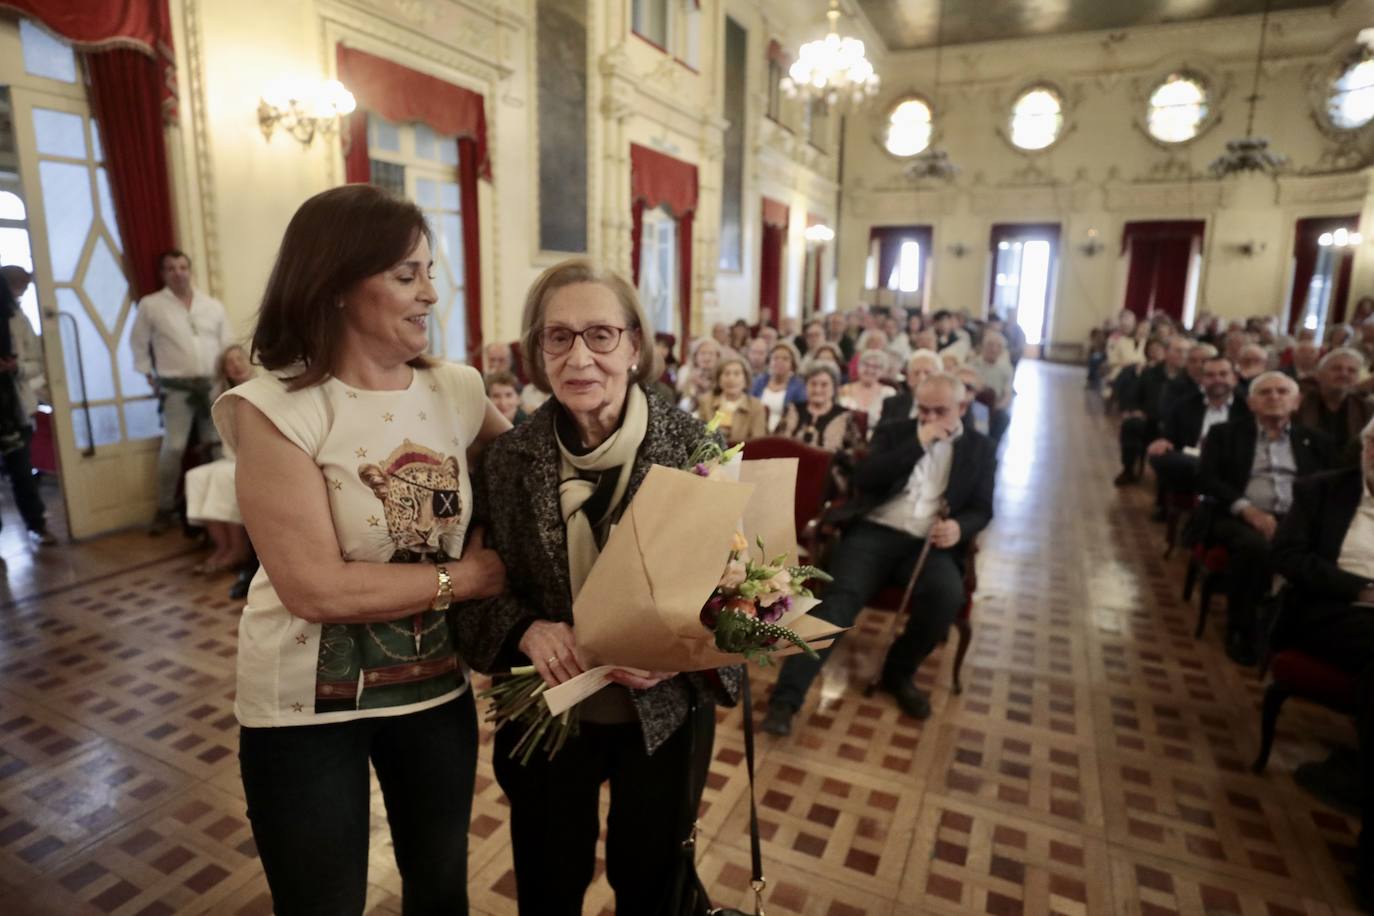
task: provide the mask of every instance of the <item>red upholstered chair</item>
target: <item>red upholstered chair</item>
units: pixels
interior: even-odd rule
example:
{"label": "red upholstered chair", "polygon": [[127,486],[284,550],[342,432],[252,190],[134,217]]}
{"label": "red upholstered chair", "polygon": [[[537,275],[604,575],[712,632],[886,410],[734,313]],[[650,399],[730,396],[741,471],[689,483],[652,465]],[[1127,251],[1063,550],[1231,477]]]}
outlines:
{"label": "red upholstered chair", "polygon": [[815,542],[820,518],[824,511],[831,484],[830,466],[833,458],[830,453],[785,437],[772,436],[745,442],[743,452],[744,460],[757,460],[783,458],[797,458],[798,464],[794,511],[796,529],[799,546],[811,563],[816,557]]}
{"label": "red upholstered chair", "polygon": [[1204,632],[1213,596],[1220,589],[1229,570],[1229,554],[1224,546],[1197,544],[1192,547],[1184,583],[1183,600],[1190,601],[1195,588],[1200,582],[1201,590],[1198,616],[1195,631],[1195,638],[1201,638]]}
{"label": "red upholstered chair", "polygon": [[1262,726],[1260,750],[1251,770],[1260,774],[1266,767],[1274,741],[1278,716],[1284,703],[1292,696],[1317,703],[1339,712],[1354,714],[1356,710],[1357,683],[1354,676],[1318,658],[1300,650],[1283,650],[1274,654],[1269,664],[1272,680],[1265,692],[1262,708]]}

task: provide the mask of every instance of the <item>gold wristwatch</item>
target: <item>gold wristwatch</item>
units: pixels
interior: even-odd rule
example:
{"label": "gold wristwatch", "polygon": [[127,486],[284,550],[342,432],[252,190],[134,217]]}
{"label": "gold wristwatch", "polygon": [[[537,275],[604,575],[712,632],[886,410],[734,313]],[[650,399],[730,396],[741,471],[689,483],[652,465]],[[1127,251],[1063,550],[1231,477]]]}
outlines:
{"label": "gold wristwatch", "polygon": [[438,588],[430,607],[432,611],[442,612],[447,610],[451,604],[453,597],[451,577],[446,567],[442,565],[436,565],[435,569],[438,577]]}

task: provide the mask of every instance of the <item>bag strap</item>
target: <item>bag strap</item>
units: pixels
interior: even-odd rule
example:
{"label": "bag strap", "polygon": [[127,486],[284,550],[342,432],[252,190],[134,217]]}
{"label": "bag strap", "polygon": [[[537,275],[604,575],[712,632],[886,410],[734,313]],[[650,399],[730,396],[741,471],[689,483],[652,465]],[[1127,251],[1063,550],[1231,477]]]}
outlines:
{"label": "bag strap", "polygon": [[755,795],[755,747],[752,703],[749,672],[747,664],[742,671],[741,694],[746,763],[749,780],[751,867],[751,886],[755,895],[755,916],[764,916],[763,897],[767,882],[763,874],[760,834]]}

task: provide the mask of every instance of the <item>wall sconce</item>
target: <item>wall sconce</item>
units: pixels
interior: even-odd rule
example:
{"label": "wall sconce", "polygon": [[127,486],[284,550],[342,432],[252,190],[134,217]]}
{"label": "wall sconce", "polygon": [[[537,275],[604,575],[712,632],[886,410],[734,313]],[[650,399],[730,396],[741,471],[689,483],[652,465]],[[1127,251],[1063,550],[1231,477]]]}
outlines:
{"label": "wall sconce", "polygon": [[1245,257],[1254,257],[1262,253],[1267,250],[1267,243],[1250,240],[1232,246],[1233,250],[1238,254]]}
{"label": "wall sconce", "polygon": [[269,142],[274,129],[280,127],[308,148],[317,134],[327,136],[339,132],[341,117],[355,111],[356,99],[338,80],[324,80],[313,84],[305,82],[277,83],[261,97],[258,112],[259,125]]}
{"label": "wall sconce", "polygon": [[1319,247],[1333,247],[1341,249],[1357,247],[1363,242],[1362,234],[1356,231],[1352,232],[1344,228],[1339,228],[1333,232],[1323,233],[1318,240]]}
{"label": "wall sconce", "polygon": [[953,257],[961,259],[967,255],[969,250],[967,246],[961,242],[956,242],[947,246],[947,250]]}
{"label": "wall sconce", "polygon": [[1078,246],[1079,251],[1086,257],[1094,257],[1102,252],[1105,246],[1098,237],[1098,232],[1094,229],[1088,229],[1086,233],[1086,240]]}
{"label": "wall sconce", "polygon": [[817,224],[807,227],[804,234],[806,241],[814,243],[825,243],[833,240],[835,236],[834,230],[824,224]]}

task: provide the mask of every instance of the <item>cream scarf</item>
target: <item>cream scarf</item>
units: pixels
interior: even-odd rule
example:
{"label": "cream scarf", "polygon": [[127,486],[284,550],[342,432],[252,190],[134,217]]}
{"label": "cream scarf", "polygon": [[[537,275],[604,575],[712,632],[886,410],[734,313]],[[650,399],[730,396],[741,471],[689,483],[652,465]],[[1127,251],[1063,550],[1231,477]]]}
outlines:
{"label": "cream scarf", "polygon": [[566,530],[570,579],[573,598],[578,595],[599,554],[599,549],[589,520],[582,511],[582,507],[595,491],[595,484],[578,476],[579,471],[607,472],[619,468],[619,477],[606,515],[611,516],[623,498],[633,472],[635,460],[647,429],[649,407],[644,392],[636,385],[631,385],[628,390],[624,420],[619,428],[604,442],[586,455],[572,455],[555,433],[561,457],[559,496],[561,512]]}

